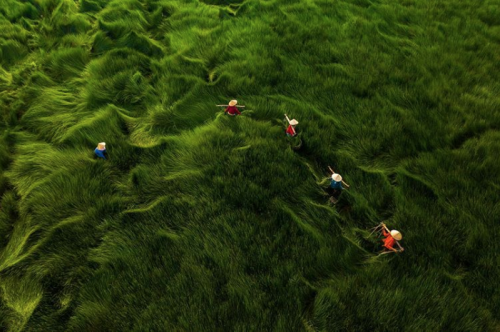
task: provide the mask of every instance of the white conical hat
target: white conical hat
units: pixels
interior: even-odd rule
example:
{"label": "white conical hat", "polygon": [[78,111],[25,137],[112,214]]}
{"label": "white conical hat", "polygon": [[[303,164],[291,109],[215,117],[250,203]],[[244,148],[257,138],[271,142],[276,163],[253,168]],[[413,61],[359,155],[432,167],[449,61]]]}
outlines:
{"label": "white conical hat", "polygon": [[237,105],[237,100],[232,100],[229,102],[229,106],[233,106]]}
{"label": "white conical hat", "polygon": [[290,125],[298,125],[299,122],[295,119],[293,119],[290,121]]}
{"label": "white conical hat", "polygon": [[102,150],[106,148],[106,144],[105,142],[102,142],[98,143],[98,147],[101,151]]}
{"label": "white conical hat", "polygon": [[340,174],[334,173],[331,178],[335,181],[338,182],[342,181],[342,178]]}
{"label": "white conical hat", "polygon": [[402,239],[402,235],[399,231],[395,230],[391,230],[390,234],[391,234],[392,237],[398,241]]}

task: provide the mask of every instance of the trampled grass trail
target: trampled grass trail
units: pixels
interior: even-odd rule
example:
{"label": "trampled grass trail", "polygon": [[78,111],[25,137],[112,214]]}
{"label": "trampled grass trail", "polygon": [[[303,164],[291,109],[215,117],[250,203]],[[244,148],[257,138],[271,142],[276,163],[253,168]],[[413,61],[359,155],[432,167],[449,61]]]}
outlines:
{"label": "trampled grass trail", "polygon": [[[0,325],[2,331],[500,331],[500,249],[498,244],[500,205],[500,1],[328,0],[78,0],[2,0],[0,7]],[[381,221],[403,233],[404,253],[378,256],[382,242],[369,231]],[[328,205],[328,164],[351,185],[335,206]],[[284,135],[283,113],[299,120],[300,151],[291,148],[298,143]],[[218,105],[232,99],[246,106],[241,117],[228,117]],[[93,148],[105,140],[110,160],[93,159]]]}

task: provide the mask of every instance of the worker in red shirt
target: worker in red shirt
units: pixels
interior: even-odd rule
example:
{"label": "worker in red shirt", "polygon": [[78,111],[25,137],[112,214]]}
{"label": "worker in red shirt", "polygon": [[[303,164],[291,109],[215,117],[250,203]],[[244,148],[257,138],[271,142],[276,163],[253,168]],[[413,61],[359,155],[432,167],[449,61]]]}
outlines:
{"label": "worker in red shirt", "polygon": [[225,112],[225,114],[227,114],[231,116],[240,115],[241,115],[241,113],[238,108],[242,108],[246,107],[242,105],[237,105],[237,100],[232,100],[227,104],[229,105],[217,105],[215,106],[222,107],[226,107]]}
{"label": "worker in red shirt", "polygon": [[[402,235],[399,231],[395,230],[393,230],[389,231],[389,230],[384,223],[381,223],[382,229],[382,234],[386,238],[382,240],[384,244],[383,245],[384,248],[392,251],[398,253],[396,252],[404,251],[404,248],[400,246],[398,241],[402,240]],[[395,243],[396,244],[398,245],[400,249],[398,250],[394,248]]]}
{"label": "worker in red shirt", "polygon": [[293,137],[297,135],[295,128],[296,124],[297,126],[299,122],[295,119],[290,120],[287,115],[286,113],[285,116],[289,124],[288,128],[286,130],[286,135],[290,137]]}
{"label": "worker in red shirt", "polygon": [[240,115],[241,115],[241,113],[238,108],[239,107],[245,107],[243,106],[237,106],[237,100],[231,100],[228,105],[229,106],[225,109],[225,113],[231,116]]}

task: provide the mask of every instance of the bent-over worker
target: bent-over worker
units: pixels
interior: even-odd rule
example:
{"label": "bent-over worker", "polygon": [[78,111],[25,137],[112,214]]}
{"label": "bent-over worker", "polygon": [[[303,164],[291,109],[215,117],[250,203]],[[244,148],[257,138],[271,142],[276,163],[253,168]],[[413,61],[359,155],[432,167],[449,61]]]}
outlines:
{"label": "bent-over worker", "polygon": [[[399,241],[402,239],[402,235],[399,231],[395,230],[391,230],[389,233],[389,230],[383,222],[382,224],[383,228],[382,229],[382,233],[385,238],[381,241],[385,244],[383,244],[383,247],[394,252],[404,251],[404,248],[401,247],[397,241]],[[394,246],[396,243],[400,248],[400,250],[395,249]]]}
{"label": "bent-over worker", "polygon": [[94,151],[95,155],[95,157],[101,158],[106,160],[107,159],[106,144],[105,142],[100,142],[102,143],[98,143],[98,145]]}
{"label": "bent-over worker", "polygon": [[286,113],[285,116],[289,124],[288,128],[286,130],[286,135],[290,137],[293,137],[297,135],[295,128],[298,124],[299,122],[295,119],[290,120],[287,115]]}
{"label": "bent-over worker", "polygon": [[229,103],[228,107],[225,109],[225,113],[226,113],[232,116],[239,115],[241,115],[241,113],[236,105],[237,105],[237,100],[231,100]]}

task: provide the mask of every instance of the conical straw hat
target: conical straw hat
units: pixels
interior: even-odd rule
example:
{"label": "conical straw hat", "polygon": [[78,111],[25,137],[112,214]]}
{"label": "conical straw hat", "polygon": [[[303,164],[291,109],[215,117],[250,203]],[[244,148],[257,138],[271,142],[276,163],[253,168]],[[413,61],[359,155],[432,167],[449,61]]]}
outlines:
{"label": "conical straw hat", "polygon": [[392,237],[398,241],[402,239],[402,235],[399,231],[395,230],[392,230],[390,233]]}
{"label": "conical straw hat", "polygon": [[98,143],[98,148],[99,150],[103,150],[106,149],[106,144],[105,142],[102,142]]}
{"label": "conical straw hat", "polygon": [[293,119],[290,121],[290,125],[298,125],[299,122],[295,119]]}
{"label": "conical straw hat", "polygon": [[233,106],[237,105],[237,100],[232,100],[229,102],[229,106]]}
{"label": "conical straw hat", "polygon": [[343,181],[342,180],[342,178],[340,174],[335,173],[332,175],[332,179],[337,182]]}

